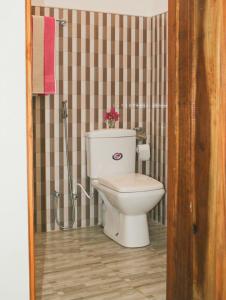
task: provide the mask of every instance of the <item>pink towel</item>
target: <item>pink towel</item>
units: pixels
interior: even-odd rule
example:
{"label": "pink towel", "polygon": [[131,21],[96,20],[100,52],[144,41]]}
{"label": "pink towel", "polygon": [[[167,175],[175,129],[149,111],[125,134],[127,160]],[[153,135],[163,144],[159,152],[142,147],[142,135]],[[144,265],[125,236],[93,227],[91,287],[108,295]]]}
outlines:
{"label": "pink towel", "polygon": [[56,92],[55,71],[55,19],[52,17],[44,17],[44,94],[53,94]]}

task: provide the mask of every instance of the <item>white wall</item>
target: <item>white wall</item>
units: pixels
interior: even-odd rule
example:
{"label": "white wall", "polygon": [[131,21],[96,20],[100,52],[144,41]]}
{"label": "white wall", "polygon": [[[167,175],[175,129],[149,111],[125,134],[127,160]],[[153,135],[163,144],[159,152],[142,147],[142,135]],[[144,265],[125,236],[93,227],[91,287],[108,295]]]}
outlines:
{"label": "white wall", "polygon": [[168,11],[168,0],[32,0],[32,4],[35,6],[60,7],[65,8],[85,10],[91,11],[108,12],[126,14],[130,15],[151,16],[159,14]]}
{"label": "white wall", "polygon": [[26,131],[25,124],[26,120],[25,91],[25,0],[18,0],[16,1],[2,1],[0,13],[0,34],[1,38],[0,57],[0,160],[0,299],[5,300],[29,300],[28,248],[27,207],[26,165]]}

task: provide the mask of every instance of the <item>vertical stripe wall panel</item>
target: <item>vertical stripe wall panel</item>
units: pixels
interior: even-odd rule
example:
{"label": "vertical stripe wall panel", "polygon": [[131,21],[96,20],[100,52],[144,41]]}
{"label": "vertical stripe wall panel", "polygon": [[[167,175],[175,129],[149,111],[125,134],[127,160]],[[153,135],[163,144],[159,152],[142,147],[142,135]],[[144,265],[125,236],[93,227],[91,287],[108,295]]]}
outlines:
{"label": "vertical stripe wall panel", "polygon": [[[136,162],[136,171],[151,176],[162,182],[166,185],[167,179],[167,45],[167,13],[152,17],[141,17],[54,8],[32,7],[32,15],[52,16],[58,19],[64,19],[68,22],[63,26],[57,23],[56,30],[56,68],[57,91],[56,95],[38,96],[33,96],[34,136],[34,157],[35,225],[36,231],[50,231],[59,229],[55,221],[53,195],[54,191],[60,192],[61,196],[58,205],[58,217],[62,225],[69,226],[73,217],[68,185],[66,147],[64,139],[65,135],[62,118],[62,102],[67,100],[68,112],[67,124],[68,128],[69,158],[73,176],[73,184],[74,192],[78,194],[75,210],[75,221],[74,228],[97,225],[101,223],[101,205],[97,193],[93,191],[86,173],[85,140],[85,132],[106,127],[103,120],[103,113],[113,105],[120,113],[120,120],[116,126],[120,128],[133,128],[141,125],[147,132],[147,141],[151,147],[151,158],[149,162]],[[166,224],[166,195],[150,214],[153,219],[161,223]],[[80,189],[76,186],[76,182],[83,184],[90,193],[94,193],[94,198],[90,200],[85,198]]]}

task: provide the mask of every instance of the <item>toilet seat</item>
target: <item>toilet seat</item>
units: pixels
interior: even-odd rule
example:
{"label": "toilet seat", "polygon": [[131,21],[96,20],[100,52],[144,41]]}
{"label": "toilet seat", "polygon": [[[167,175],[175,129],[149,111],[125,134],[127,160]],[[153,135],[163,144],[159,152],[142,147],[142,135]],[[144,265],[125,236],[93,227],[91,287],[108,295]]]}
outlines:
{"label": "toilet seat", "polygon": [[141,174],[135,173],[131,173],[129,174],[121,175],[102,178],[99,178],[99,183],[104,186],[110,189],[120,193],[128,193],[145,192],[163,189],[163,184],[160,182],[148,176]]}

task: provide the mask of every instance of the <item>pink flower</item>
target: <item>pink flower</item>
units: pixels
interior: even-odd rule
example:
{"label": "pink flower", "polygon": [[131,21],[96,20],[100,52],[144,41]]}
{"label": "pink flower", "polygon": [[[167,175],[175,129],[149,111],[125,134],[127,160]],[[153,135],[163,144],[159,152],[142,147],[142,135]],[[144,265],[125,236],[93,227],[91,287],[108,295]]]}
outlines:
{"label": "pink flower", "polygon": [[104,116],[104,120],[107,121],[112,121],[110,120],[118,121],[119,119],[119,114],[115,109],[115,107],[112,107],[110,111],[111,112],[106,112]]}

